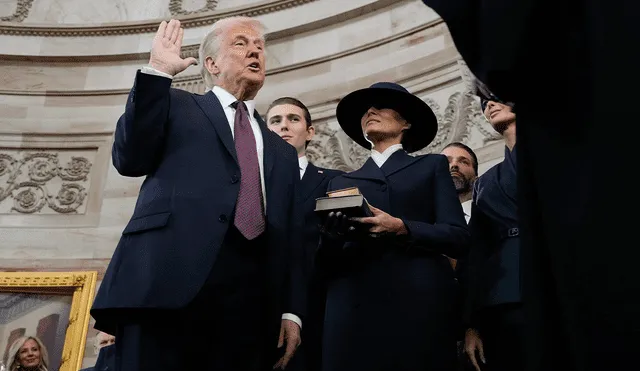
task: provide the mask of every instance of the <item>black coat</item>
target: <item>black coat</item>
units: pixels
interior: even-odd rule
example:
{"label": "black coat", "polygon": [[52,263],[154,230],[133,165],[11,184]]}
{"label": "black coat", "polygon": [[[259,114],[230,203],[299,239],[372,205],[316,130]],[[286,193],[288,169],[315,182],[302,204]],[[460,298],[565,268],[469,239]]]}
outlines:
{"label": "black coat", "polygon": [[459,324],[457,308],[458,285],[449,261],[444,255],[457,258],[466,252],[469,236],[463,213],[449,172],[446,158],[441,155],[429,155],[413,157],[401,150],[393,154],[380,169],[371,158],[359,170],[334,178],[328,188],[333,190],[357,186],[371,205],[403,220],[409,232],[408,236],[398,236],[375,240],[371,238],[338,246],[322,241],[317,256],[317,268],[332,277],[328,286],[323,355],[323,371],[362,370],[450,370],[456,366],[456,331]]}

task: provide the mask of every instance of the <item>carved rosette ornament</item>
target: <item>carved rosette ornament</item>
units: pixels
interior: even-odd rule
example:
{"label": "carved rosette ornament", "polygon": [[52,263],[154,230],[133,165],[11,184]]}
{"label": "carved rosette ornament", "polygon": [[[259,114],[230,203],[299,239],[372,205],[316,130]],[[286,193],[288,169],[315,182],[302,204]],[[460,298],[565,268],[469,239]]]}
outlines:
{"label": "carved rosette ornament", "polygon": [[[41,212],[45,206],[54,211],[62,214],[75,213],[84,203],[87,197],[87,190],[80,182],[86,182],[91,169],[91,162],[85,157],[72,157],[68,163],[61,165],[57,153],[50,153],[38,152],[36,153],[27,153],[18,158],[5,153],[0,153],[0,195],[0,204],[11,197],[14,203],[10,210],[25,214]],[[63,181],[61,185],[53,184],[56,177]],[[17,181],[21,175],[26,175],[27,180]],[[60,188],[54,193],[50,191],[55,188]]]}

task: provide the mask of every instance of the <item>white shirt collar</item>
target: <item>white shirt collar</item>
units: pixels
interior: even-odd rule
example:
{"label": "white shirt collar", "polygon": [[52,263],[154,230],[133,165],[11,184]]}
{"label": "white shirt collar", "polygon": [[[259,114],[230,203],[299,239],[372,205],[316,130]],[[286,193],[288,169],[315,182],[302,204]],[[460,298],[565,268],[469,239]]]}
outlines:
{"label": "white shirt collar", "polygon": [[389,147],[381,153],[372,148],[371,157],[378,167],[382,167],[385,162],[391,157],[391,155],[399,150],[403,149],[403,148],[402,144],[397,144]]}
{"label": "white shirt collar", "polygon": [[[219,100],[223,108],[223,109],[228,107],[238,100],[232,94],[228,92],[224,89],[218,86],[214,86],[212,91],[216,96]],[[255,100],[249,100],[244,102],[247,108],[249,116],[253,117],[255,110],[256,104]]]}
{"label": "white shirt collar", "polygon": [[298,158],[299,163],[300,175],[301,180],[308,166],[309,162],[305,155],[303,156]]}
{"label": "white shirt collar", "polygon": [[462,206],[466,222],[468,223],[470,219],[471,216],[472,200],[468,200],[464,202],[463,201]]}

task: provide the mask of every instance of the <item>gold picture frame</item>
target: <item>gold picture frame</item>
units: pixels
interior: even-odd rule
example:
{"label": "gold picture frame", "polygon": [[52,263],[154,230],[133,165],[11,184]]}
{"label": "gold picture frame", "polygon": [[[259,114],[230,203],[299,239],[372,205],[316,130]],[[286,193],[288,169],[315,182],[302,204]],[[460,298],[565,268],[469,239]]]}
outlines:
{"label": "gold picture frame", "polygon": [[[62,312],[69,312],[68,321],[57,324],[58,332],[64,331],[64,341],[62,342],[61,335],[56,341],[56,349],[62,348],[61,354],[54,354],[55,359],[59,361],[59,371],[76,371],[80,369],[83,361],[86,339],[90,318],[90,309],[95,293],[97,278],[97,271],[79,271],[77,272],[0,272],[0,295],[13,303],[30,299],[43,301],[47,298],[54,298],[51,300],[69,302]],[[5,332],[4,338],[0,338],[0,344],[9,342]],[[7,352],[8,348],[5,343],[5,348],[0,348],[0,355]],[[17,311],[14,306],[11,313],[15,316]],[[23,336],[30,335],[21,328]],[[41,330],[41,322],[37,328]]]}

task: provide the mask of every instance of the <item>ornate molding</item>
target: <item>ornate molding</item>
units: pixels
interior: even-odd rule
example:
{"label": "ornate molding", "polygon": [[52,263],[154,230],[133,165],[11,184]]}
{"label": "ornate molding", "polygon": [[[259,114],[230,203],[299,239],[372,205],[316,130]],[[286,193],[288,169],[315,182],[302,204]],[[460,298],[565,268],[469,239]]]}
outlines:
{"label": "ornate molding", "polygon": [[[156,31],[160,20],[138,22],[118,23],[96,26],[67,26],[35,25],[0,24],[0,34],[22,36],[59,37],[79,37],[102,36],[152,33]],[[273,1],[267,1],[248,7],[243,8],[197,14],[191,14],[178,18],[184,28],[192,28],[210,25],[222,18],[233,16],[245,16],[254,17],[303,5],[318,0],[277,0]]]}
{"label": "ornate molding", "polygon": [[[415,27],[400,33],[366,44],[347,50],[312,59],[275,68],[267,69],[266,76],[274,75],[307,67],[327,62],[359,53],[394,42],[431,28],[440,27],[446,27],[441,18]],[[89,96],[112,95],[127,95],[131,89],[107,89],[103,90],[44,90],[34,91],[0,90],[0,95],[48,96]],[[176,76],[173,81],[173,87],[196,93],[204,93],[204,84],[199,73],[194,75]],[[184,58],[191,57],[198,59],[199,55],[199,45],[194,45],[183,47],[181,53]],[[45,63],[47,62],[60,61],[59,57],[41,57],[40,62]],[[14,56],[0,56],[0,58],[7,58],[11,60],[23,60]],[[144,55],[140,55],[140,59],[148,58],[148,53]],[[74,57],[74,60],[79,61],[83,59]]]}
{"label": "ornate molding", "polygon": [[42,273],[38,272],[4,272],[0,274],[0,292],[4,288],[10,287],[25,288],[25,292],[29,288],[54,287],[69,287],[73,288],[85,286],[89,279],[97,277],[95,272],[77,272],[72,273],[64,272],[59,273],[55,272]]}
{"label": "ornate molding", "polygon": [[12,22],[17,23],[21,22],[28,17],[31,8],[34,0],[17,0],[16,9],[13,14],[5,17],[0,17],[0,22]]}
{"label": "ornate molding", "polygon": [[[6,153],[0,153],[0,179],[5,179],[0,189],[0,206],[6,199],[13,199],[13,205],[9,211],[25,214],[40,213],[45,206],[59,214],[77,213],[78,209],[84,204],[87,197],[87,190],[82,183],[86,182],[92,166],[91,162],[85,157],[71,157],[70,161],[64,165],[60,164],[58,153],[37,152],[23,153],[19,157]],[[56,185],[52,187],[49,183],[53,178],[59,178],[63,182],[56,193],[49,192],[51,188],[58,188]],[[23,181],[19,180],[20,175],[26,175]]]}
{"label": "ornate molding", "polygon": [[183,5],[184,0],[169,0],[169,9],[170,13],[174,16],[195,14],[200,13],[214,11],[218,4],[218,0],[207,0],[203,8],[197,10],[191,11],[184,10]]}

